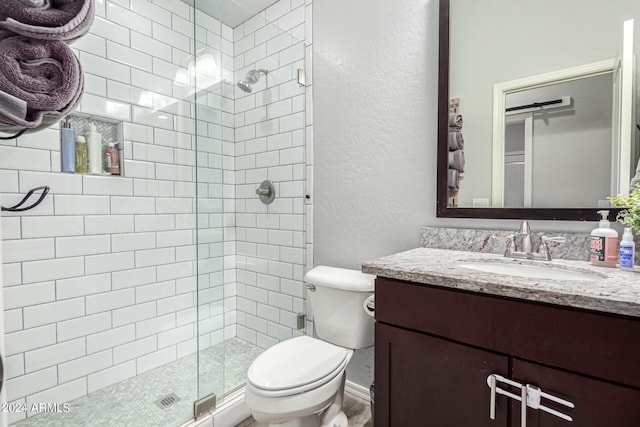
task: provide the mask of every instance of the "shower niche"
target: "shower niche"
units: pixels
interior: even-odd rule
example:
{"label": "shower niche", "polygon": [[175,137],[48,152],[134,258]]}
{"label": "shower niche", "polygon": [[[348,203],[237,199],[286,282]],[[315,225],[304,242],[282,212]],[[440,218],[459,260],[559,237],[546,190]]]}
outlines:
{"label": "shower niche", "polygon": [[61,172],[101,176],[124,176],[124,150],[123,123],[100,116],[75,113],[60,122],[60,137],[61,145],[60,158]]}

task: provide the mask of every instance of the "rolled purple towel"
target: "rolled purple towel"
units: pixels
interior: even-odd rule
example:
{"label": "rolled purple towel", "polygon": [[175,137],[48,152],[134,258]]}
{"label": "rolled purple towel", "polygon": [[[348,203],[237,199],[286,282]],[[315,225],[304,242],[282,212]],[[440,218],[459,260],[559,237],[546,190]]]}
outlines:
{"label": "rolled purple towel", "polygon": [[448,169],[448,187],[453,190],[457,190],[459,189],[460,181],[460,173],[458,170],[454,169]]}
{"label": "rolled purple towel", "polygon": [[95,0],[0,0],[0,28],[35,39],[72,41],[86,34],[92,25],[95,13]]}
{"label": "rolled purple towel", "polygon": [[455,169],[460,172],[464,172],[465,162],[464,151],[460,150],[449,152],[448,161],[448,165],[450,169]]}
{"label": "rolled purple towel", "polygon": [[448,134],[448,147],[449,151],[463,150],[464,146],[464,140],[461,132],[457,131],[453,131]]}
{"label": "rolled purple towel", "polygon": [[45,128],[56,122],[77,108],[83,91],[84,81],[80,63],[71,49],[63,41],[37,40],[0,30],[0,107],[0,132],[18,132],[25,129],[29,132]]}
{"label": "rolled purple towel", "polygon": [[453,128],[457,130],[461,129],[463,124],[463,119],[461,115],[457,113],[449,113],[449,117],[448,124],[450,128]]}

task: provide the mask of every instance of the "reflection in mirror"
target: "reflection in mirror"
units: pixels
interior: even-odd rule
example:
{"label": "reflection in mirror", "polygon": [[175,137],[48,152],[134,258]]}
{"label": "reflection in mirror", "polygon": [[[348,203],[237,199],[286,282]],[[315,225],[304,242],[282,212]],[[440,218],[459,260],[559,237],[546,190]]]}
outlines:
{"label": "reflection in mirror", "polygon": [[[612,95],[613,83],[612,72],[604,74],[506,93],[502,119],[504,130],[504,139],[501,144],[499,137],[494,138],[494,150],[503,154],[496,157],[494,167],[503,169],[503,175],[497,174],[492,185],[492,202],[494,207],[521,208],[542,208],[562,206],[576,208],[597,206],[609,207],[608,196],[617,194],[617,177],[612,176],[614,158],[612,151]],[[460,199],[461,206],[465,206],[466,200]]]}
{"label": "reflection in mirror", "polygon": [[[627,192],[640,152],[635,134],[637,93],[636,75],[626,73],[636,67],[635,46],[639,45],[640,34],[627,21],[640,17],[637,0],[621,0],[605,7],[597,0],[534,1],[492,0],[483,3],[473,0],[441,0],[439,126],[438,215],[450,217],[596,219],[595,210],[609,205],[608,197]],[[452,189],[447,179],[450,163],[448,118],[452,99],[463,118],[461,136],[464,141],[464,169]],[[514,106],[523,108],[506,111]]]}

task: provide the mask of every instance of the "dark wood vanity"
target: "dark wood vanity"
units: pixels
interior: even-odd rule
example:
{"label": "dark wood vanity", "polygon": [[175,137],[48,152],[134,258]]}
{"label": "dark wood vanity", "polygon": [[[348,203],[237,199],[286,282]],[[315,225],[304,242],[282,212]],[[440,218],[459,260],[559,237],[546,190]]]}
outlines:
{"label": "dark wood vanity", "polygon": [[[427,427],[521,426],[521,402],[498,393],[495,398],[495,419],[490,419],[491,393],[486,377],[497,374],[523,384],[531,384],[550,394],[572,402],[576,407],[571,408],[543,399],[541,404],[570,416],[571,422],[537,409],[526,408],[526,426],[640,427],[640,318],[447,288],[387,278],[378,276],[376,280],[375,373],[375,427]],[[519,396],[517,388],[500,383],[499,387]]]}

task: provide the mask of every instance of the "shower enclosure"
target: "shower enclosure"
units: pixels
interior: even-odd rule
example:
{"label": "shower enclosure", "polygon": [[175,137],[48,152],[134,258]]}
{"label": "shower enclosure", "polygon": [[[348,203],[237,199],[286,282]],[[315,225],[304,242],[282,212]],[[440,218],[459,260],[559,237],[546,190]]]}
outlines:
{"label": "shower enclosure", "polygon": [[[89,34],[72,45],[85,73],[85,92],[80,107],[69,119],[77,134],[84,134],[93,122],[105,143],[116,142],[120,150],[121,176],[60,173],[60,126],[0,143],[0,187],[2,207],[18,203],[31,188],[47,185],[51,190],[39,206],[24,212],[2,212],[3,347],[5,408],[9,426],[115,425],[122,426],[178,426],[210,411],[214,396],[218,408],[239,394],[249,365],[265,348],[303,332],[305,305],[302,281],[306,263],[305,206],[305,88],[298,79],[305,67],[307,4],[298,0],[256,1],[96,0],[96,20]],[[276,197],[267,205],[255,191],[266,179],[272,183]]]}

